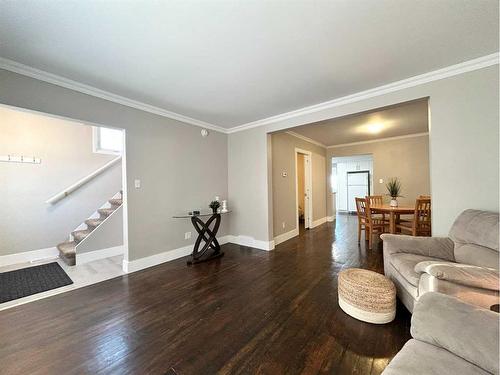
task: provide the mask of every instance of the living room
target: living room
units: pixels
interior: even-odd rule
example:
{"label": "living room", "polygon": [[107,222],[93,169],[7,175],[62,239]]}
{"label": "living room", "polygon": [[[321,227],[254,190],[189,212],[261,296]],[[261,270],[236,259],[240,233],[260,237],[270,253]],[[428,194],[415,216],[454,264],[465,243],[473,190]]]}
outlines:
{"label": "living room", "polygon": [[[460,298],[486,295],[498,298],[499,84],[498,1],[439,1],[265,2],[91,2],[79,0],[68,2],[9,1],[0,4],[0,104],[6,108],[99,127],[125,129],[123,275],[0,311],[1,371],[7,374],[44,373],[123,373],[198,374],[233,373],[311,374],[320,373],[412,374],[453,372],[498,374],[498,314],[489,300]],[[432,238],[385,233],[372,251],[358,247],[357,238],[334,232],[331,222],[327,221],[275,246],[275,222],[272,135],[303,125],[369,112],[425,98],[429,101],[429,192],[432,198]],[[364,316],[366,306],[341,306],[339,295],[358,297],[366,273],[350,275],[349,270],[372,271],[394,319],[386,323],[370,323],[379,306]],[[431,248],[444,269],[424,263],[418,273],[428,275],[424,289],[406,285],[383,263],[398,258],[401,248],[429,257]],[[0,180],[7,182],[5,168],[22,168],[24,163],[12,164],[9,154],[37,156],[22,148],[0,152]],[[1,270],[2,288],[15,277]],[[331,167],[325,154],[325,193]],[[445,289],[434,269],[449,277]],[[49,262],[26,258],[34,268]],[[36,276],[27,271],[22,276],[36,282]],[[49,161],[42,159],[39,168],[49,168]],[[408,294],[416,307],[408,309]]]}

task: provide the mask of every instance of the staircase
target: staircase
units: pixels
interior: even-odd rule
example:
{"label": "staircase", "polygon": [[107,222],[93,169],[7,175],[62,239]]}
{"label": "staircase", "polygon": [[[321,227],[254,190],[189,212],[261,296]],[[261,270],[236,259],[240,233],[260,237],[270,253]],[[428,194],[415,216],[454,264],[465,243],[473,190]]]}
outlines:
{"label": "staircase", "polygon": [[100,208],[88,219],[72,232],[68,240],[57,245],[59,252],[59,256],[64,262],[70,266],[74,266],[76,263],[76,253],[77,245],[87,237],[111,215],[115,211],[123,204],[123,193],[121,191]]}

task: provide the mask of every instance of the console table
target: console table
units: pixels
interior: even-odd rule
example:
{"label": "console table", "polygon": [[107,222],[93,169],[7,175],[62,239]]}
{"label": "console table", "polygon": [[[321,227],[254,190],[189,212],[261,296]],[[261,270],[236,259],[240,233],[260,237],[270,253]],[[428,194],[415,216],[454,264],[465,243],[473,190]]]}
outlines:
{"label": "console table", "polygon": [[[221,216],[229,213],[232,211],[228,211],[223,213],[214,213],[202,212],[199,214],[184,214],[172,216],[176,219],[190,219],[198,235],[191,255],[191,259],[187,261],[188,265],[199,263],[221,257],[225,254],[221,250],[216,237],[221,221]],[[211,254],[205,256],[209,249],[213,250]],[[204,244],[200,250],[200,247],[203,240]],[[202,218],[207,218],[207,220],[203,222]],[[210,226],[213,224],[212,229]]]}

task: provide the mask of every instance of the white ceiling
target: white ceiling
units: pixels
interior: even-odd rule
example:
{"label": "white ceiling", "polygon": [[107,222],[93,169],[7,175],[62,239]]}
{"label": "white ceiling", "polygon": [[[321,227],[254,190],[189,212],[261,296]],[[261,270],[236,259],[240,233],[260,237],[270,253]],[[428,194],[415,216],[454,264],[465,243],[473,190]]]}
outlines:
{"label": "white ceiling", "polygon": [[427,99],[424,99],[405,103],[372,111],[319,122],[288,129],[291,132],[310,139],[325,146],[330,146],[342,144],[374,140],[384,138],[395,137],[428,132],[428,106]]}
{"label": "white ceiling", "polygon": [[0,2],[0,56],[36,68],[138,101],[226,128],[232,127],[340,97],[493,53],[498,52],[498,0],[492,0],[399,0],[271,1],[267,0],[235,1],[69,0],[59,1],[18,0]]}

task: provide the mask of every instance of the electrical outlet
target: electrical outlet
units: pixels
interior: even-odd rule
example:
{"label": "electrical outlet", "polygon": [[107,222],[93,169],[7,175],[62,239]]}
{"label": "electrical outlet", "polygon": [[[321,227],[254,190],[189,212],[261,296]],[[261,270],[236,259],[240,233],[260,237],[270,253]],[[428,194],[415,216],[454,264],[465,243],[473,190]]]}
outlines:
{"label": "electrical outlet", "polygon": [[284,229],[286,225],[285,222],[282,222],[282,228]]}
{"label": "electrical outlet", "polygon": [[191,237],[191,232],[186,232],[185,235],[185,240],[192,238]]}
{"label": "electrical outlet", "polygon": [[379,183],[382,184],[383,184],[384,180],[381,178],[380,180],[379,178]]}
{"label": "electrical outlet", "polygon": [[135,179],[134,181],[134,185],[136,189],[139,189],[141,186],[141,180],[139,179]]}

